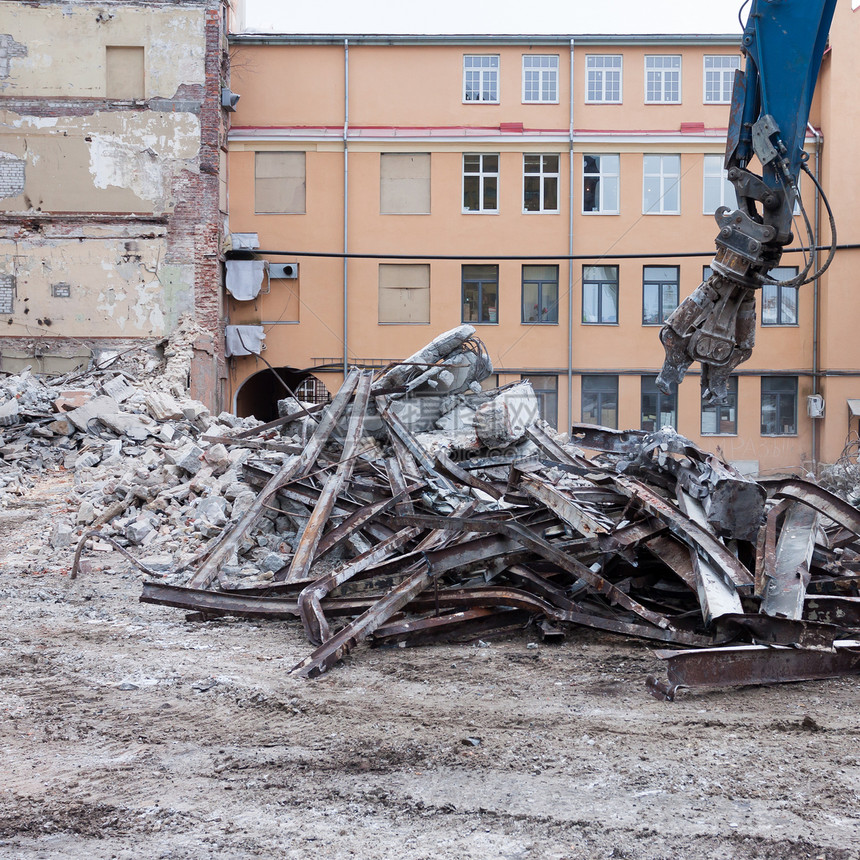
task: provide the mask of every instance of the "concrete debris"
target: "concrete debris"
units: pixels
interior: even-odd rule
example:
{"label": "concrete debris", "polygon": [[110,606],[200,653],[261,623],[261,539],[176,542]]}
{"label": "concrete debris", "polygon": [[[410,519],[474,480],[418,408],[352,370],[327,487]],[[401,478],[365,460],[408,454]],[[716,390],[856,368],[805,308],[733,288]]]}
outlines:
{"label": "concrete debris", "polygon": [[[582,626],[684,649],[658,653],[667,665],[667,680],[649,679],[651,693],[672,700],[680,687],[758,683],[860,672],[855,641],[860,636],[860,512],[812,481],[753,481],[667,428],[652,434],[575,424],[570,438],[541,421],[530,382],[481,391],[474,363],[453,390],[439,391],[447,375],[426,373],[454,356],[486,354],[469,327],[460,327],[381,375],[353,369],[328,406],[281,400],[281,417],[268,424],[223,413],[218,417],[174,387],[167,395],[158,377],[138,380],[115,365],[74,378],[39,379],[26,372],[0,380],[0,402],[17,404],[17,420],[2,428],[0,504],[10,504],[41,471],[66,469],[74,472],[74,502],[47,539],[57,553],[75,550],[74,576],[84,552],[119,551],[147,575],[141,600],[184,608],[200,617],[299,618],[314,649],[293,671],[311,677],[331,668],[361,641],[402,647],[435,641],[474,641],[529,625],[543,642],[557,641]],[[774,659],[768,650],[779,647],[787,654]]]}

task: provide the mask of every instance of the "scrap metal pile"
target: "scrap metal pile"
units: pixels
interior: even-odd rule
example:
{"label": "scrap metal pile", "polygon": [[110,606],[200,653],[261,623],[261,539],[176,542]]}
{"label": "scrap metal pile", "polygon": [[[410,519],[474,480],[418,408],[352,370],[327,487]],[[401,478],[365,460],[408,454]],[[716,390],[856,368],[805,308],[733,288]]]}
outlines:
{"label": "scrap metal pile", "polygon": [[[144,584],[141,601],[184,608],[203,620],[221,615],[300,620],[314,650],[292,670],[313,677],[332,667],[363,639],[377,645],[475,640],[492,632],[534,626],[541,637],[557,641],[576,626],[608,631],[682,649],[657,651],[668,671],[668,681],[647,680],[653,694],[672,700],[678,687],[716,686],[823,678],[860,672],[860,511],[814,484],[796,479],[755,482],[667,428],[652,434],[577,424],[572,442],[538,419],[537,402],[528,381],[484,392],[478,384],[492,369],[470,325],[440,335],[416,355],[380,374],[353,369],[330,404],[316,411],[295,402],[282,404],[283,418],[216,442],[281,453],[281,461],[245,459],[242,478],[258,493],[208,544],[182,585],[152,579]],[[235,576],[240,555],[254,545],[254,534],[286,527],[293,529],[282,564],[264,580]],[[305,444],[286,447],[270,437],[288,427],[305,435]]]}

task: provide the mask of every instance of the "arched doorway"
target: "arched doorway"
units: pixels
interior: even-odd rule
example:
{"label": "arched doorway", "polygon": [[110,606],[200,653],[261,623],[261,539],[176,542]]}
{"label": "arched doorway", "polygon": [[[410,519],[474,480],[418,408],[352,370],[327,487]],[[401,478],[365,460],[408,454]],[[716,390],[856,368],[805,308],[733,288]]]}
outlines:
{"label": "arched doorway", "polygon": [[291,389],[300,400],[312,403],[325,403],[330,401],[331,397],[325,385],[316,377],[306,371],[288,367],[282,367],[271,369],[267,368],[256,373],[246,379],[237,391],[235,399],[235,412],[240,417],[254,416],[259,420],[266,422],[276,419],[278,415],[277,402],[290,395],[281,380]]}

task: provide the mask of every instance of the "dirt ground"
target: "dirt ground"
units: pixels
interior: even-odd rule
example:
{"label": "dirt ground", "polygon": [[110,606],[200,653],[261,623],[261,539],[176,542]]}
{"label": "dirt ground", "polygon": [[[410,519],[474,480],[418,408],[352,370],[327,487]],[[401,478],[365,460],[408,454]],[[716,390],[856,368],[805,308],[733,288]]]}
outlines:
{"label": "dirt ground", "polygon": [[71,550],[47,554],[44,543],[54,513],[68,509],[69,484],[55,477],[0,512],[0,857],[7,858],[428,858],[631,858],[815,858],[860,859],[860,678],[682,694],[674,704],[657,702],[644,689],[645,676],[660,669],[647,644],[573,629],[563,645],[528,647],[537,638],[529,633],[480,645],[374,650],[362,646],[342,665],[314,682],[286,674],[310,650],[298,623],[186,622],[183,611],[138,603],[141,579],[118,555],[90,554],[90,572],[70,581]]}

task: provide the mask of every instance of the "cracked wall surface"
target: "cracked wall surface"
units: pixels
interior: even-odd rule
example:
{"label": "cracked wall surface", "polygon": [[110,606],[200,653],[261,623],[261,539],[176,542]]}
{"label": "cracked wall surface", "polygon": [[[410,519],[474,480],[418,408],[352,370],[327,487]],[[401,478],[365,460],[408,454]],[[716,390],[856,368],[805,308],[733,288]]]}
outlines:
{"label": "cracked wall surface", "polygon": [[202,369],[197,385],[208,403],[218,405],[223,378],[221,267],[222,226],[226,219],[223,152],[226,139],[226,117],[220,106],[220,88],[230,82],[222,0],[59,1],[55,0],[4,0],[0,6],[0,237],[0,360],[12,351],[62,349],[64,344],[139,339],[156,341],[170,335],[182,318],[193,318],[204,335],[198,341]]}

